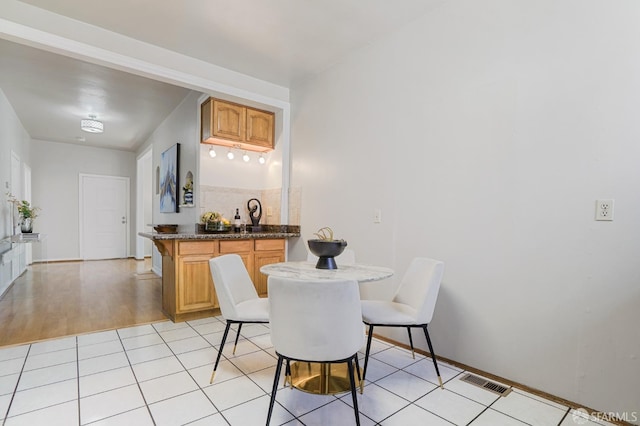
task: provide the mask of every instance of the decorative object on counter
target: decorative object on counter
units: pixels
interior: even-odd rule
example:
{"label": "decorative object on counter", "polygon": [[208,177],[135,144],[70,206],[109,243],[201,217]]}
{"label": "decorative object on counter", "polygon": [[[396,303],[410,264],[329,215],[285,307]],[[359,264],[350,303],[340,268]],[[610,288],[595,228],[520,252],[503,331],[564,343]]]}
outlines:
{"label": "decorative object on counter", "polygon": [[231,226],[228,220],[225,219],[220,221],[207,222],[205,226],[205,230],[210,232],[219,233],[225,233],[230,231],[231,230]]}
{"label": "decorative object on counter", "polygon": [[177,229],[178,225],[176,224],[160,224],[158,225],[154,225],[153,228],[157,233],[166,234],[173,234],[177,233]]}
{"label": "decorative object on counter", "polygon": [[228,219],[224,218],[219,212],[206,212],[201,216],[201,220],[205,225],[205,231],[218,233],[221,232],[229,232],[231,229],[231,225]]}
{"label": "decorative object on counter", "polygon": [[[286,236],[287,238],[300,236],[300,225],[261,225],[262,231],[259,233],[254,233],[250,231],[250,225],[246,225],[246,232],[242,232],[242,225],[241,228],[241,233],[230,235],[230,237],[243,238],[254,238],[255,235],[261,235],[264,237],[269,234],[277,235],[282,234],[291,234]],[[198,239],[198,234],[210,234],[211,232],[206,231],[205,224],[203,223],[195,223],[194,236]],[[249,234],[256,234],[254,235],[247,235]]]}
{"label": "decorative object on counter", "polygon": [[183,186],[184,196],[184,204],[187,205],[192,205],[193,203],[193,174],[189,171],[186,176],[186,182],[184,188]]}
{"label": "decorative object on counter", "polygon": [[[249,216],[252,224],[252,232],[260,232],[259,222],[261,218],[262,214],[262,207],[260,202],[257,198],[253,198],[247,201],[247,208],[249,212]],[[252,205],[252,202],[256,203]]]}
{"label": "decorative object on counter", "polygon": [[178,190],[179,184],[178,180],[179,174],[179,150],[180,144],[178,142],[161,154],[160,183],[160,213],[175,213],[179,211],[178,200]]}
{"label": "decorative object on counter", "polygon": [[201,215],[201,222],[205,224],[208,222],[217,221],[222,217],[220,213],[216,212],[214,212],[208,211],[210,212],[206,212]]}
{"label": "decorative object on counter", "polygon": [[242,223],[241,222],[241,217],[239,213],[239,209],[237,208],[236,207],[236,212],[234,218],[234,232],[240,232]]}
{"label": "decorative object on counter", "polygon": [[18,200],[14,195],[9,192],[6,193],[9,202],[13,204],[17,209],[20,220],[21,232],[24,233],[31,233],[33,226],[33,222],[38,215],[40,208],[32,206],[28,201],[24,200]]}
{"label": "decorative object on counter", "polygon": [[315,255],[319,257],[316,266],[317,269],[338,269],[334,257],[339,255],[343,252],[347,245],[347,243],[344,239],[336,240],[333,237],[333,233],[332,229],[328,227],[320,228],[315,235],[319,238],[307,240],[310,251]]}

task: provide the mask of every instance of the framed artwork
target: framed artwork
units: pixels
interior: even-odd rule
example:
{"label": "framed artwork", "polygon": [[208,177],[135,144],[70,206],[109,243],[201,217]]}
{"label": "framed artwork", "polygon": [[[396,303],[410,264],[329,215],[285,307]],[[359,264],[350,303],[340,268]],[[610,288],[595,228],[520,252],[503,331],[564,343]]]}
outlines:
{"label": "framed artwork", "polygon": [[179,174],[179,142],[164,151],[161,156],[160,173],[160,213],[174,213],[179,211],[178,202],[178,192],[179,184],[178,180]]}

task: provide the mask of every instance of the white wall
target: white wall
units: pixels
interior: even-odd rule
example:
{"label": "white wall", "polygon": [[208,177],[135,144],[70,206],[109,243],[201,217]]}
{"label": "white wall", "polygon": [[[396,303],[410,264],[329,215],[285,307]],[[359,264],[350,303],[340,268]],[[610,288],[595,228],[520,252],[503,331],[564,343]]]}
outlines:
{"label": "white wall", "polygon": [[30,164],[30,148],[31,140],[17,116],[13,108],[4,94],[0,89],[0,186],[2,203],[0,205],[0,239],[12,235],[10,209],[10,204],[6,202],[5,192],[12,191],[17,198],[23,195],[11,187],[11,165],[12,151],[20,157],[21,163]]}
{"label": "white wall", "polygon": [[183,187],[185,183],[186,174],[189,170],[196,177],[199,155],[199,133],[197,122],[199,107],[198,101],[199,93],[195,92],[190,92],[181,103],[160,125],[138,151],[140,153],[146,150],[149,145],[153,145],[152,173],[153,177],[153,198],[152,202],[153,214],[153,224],[170,224],[189,225],[189,230],[193,231],[196,221],[196,213],[194,208],[180,208],[178,213],[161,213],[159,204],[160,196],[156,192],[156,168],[160,166],[162,153],[175,144],[180,143],[179,164],[179,180],[178,203],[183,204]]}
{"label": "white wall", "polygon": [[[640,410],[637,379],[640,375],[640,264],[636,261],[640,250],[640,153],[638,117],[640,106],[639,2],[631,1],[570,0],[558,1],[454,1],[358,52],[292,91],[292,186],[303,187],[302,224],[304,241],[320,226],[330,226],[355,249],[359,261],[393,267],[399,279],[413,256],[428,256],[444,260],[447,266],[432,328],[435,353],[598,410],[624,412]],[[595,199],[615,198],[615,221],[594,222]],[[391,292],[391,282],[368,288],[369,297]],[[303,257],[305,241],[292,246],[292,257]],[[382,224],[372,224],[373,208],[382,209]],[[405,340],[404,331],[394,338]]]}
{"label": "white wall", "polygon": [[[136,158],[134,153],[130,152],[37,140],[32,140],[32,183],[33,203],[42,209],[34,225],[34,231],[47,234],[47,242],[46,255],[48,260],[75,260],[80,258],[79,247],[79,205],[79,173],[114,176],[128,177],[132,186],[129,217],[130,235],[134,235],[135,229],[134,210]],[[130,238],[130,254],[135,253],[134,238]]]}
{"label": "white wall", "polygon": [[[146,230],[149,231],[153,230],[146,225],[153,224],[153,194],[155,194],[155,189],[153,184],[154,174],[152,157],[150,157],[143,162],[143,176],[137,177],[142,180],[144,188],[142,192],[143,202],[143,222]],[[147,257],[151,256],[152,250],[152,241],[144,237],[144,256]]]}
{"label": "white wall", "polygon": [[[276,158],[273,153],[268,153],[264,156],[269,161],[263,165],[256,162],[259,154],[254,152],[246,152],[251,158],[250,162],[244,162],[241,158],[243,151],[235,149],[232,150],[235,155],[234,160],[229,160],[226,156],[228,148],[221,146],[205,144],[200,144],[199,154],[200,156],[200,175],[198,184],[223,187],[250,189],[256,189],[258,190],[272,188],[267,186],[269,182],[272,182],[269,177],[270,166]],[[215,158],[211,158],[208,153],[211,146],[217,154]],[[277,187],[281,186],[281,182],[277,182]]]}

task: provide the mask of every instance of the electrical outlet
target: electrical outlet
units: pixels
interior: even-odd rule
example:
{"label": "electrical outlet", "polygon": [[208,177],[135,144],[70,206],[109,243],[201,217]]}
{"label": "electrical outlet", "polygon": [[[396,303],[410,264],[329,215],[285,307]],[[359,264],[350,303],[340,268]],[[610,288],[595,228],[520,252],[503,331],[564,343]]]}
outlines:
{"label": "electrical outlet", "polygon": [[613,221],[614,205],[614,199],[601,199],[596,201],[596,216],[595,221]]}
{"label": "electrical outlet", "polygon": [[373,223],[374,223],[378,224],[381,223],[381,210],[379,209],[374,209],[373,216]]}
{"label": "electrical outlet", "polygon": [[267,210],[266,212],[267,216],[272,216],[273,213],[272,206],[267,206]]}

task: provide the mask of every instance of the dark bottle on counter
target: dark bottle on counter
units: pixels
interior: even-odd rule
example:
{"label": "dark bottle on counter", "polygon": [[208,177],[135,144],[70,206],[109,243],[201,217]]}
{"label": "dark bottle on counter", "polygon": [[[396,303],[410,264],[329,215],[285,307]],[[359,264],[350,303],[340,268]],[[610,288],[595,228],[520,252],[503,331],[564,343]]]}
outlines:
{"label": "dark bottle on counter", "polygon": [[237,207],[236,212],[234,218],[234,232],[240,232],[241,230],[241,218],[239,213],[239,209]]}

